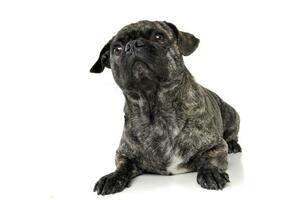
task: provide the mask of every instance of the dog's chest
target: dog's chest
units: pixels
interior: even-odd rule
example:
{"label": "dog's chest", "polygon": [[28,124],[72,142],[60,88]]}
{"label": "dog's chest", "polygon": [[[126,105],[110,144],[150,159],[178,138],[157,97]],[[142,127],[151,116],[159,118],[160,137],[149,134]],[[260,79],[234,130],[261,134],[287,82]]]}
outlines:
{"label": "dog's chest", "polygon": [[177,120],[175,116],[170,115],[168,116],[157,116],[157,117],[153,124],[150,124],[144,127],[138,126],[134,128],[138,131],[138,137],[139,143],[135,144],[139,152],[142,167],[151,172],[165,174],[176,174],[188,172],[189,170],[180,166],[185,162],[183,157],[179,156],[178,152],[180,151],[178,144],[179,144],[178,137],[181,133],[182,124],[181,121]]}
{"label": "dog's chest", "polygon": [[166,169],[167,173],[170,174],[179,174],[184,173],[192,171],[191,170],[182,166],[182,165],[184,162],[183,158],[176,154],[173,154],[170,159],[170,161]]}

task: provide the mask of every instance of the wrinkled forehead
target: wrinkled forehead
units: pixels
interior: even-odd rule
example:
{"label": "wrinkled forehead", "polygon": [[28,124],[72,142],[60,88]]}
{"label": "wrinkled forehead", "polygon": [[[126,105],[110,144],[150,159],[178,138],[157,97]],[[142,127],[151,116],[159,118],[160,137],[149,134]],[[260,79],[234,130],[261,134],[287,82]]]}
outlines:
{"label": "wrinkled forehead", "polygon": [[156,32],[161,32],[165,34],[169,39],[172,39],[172,34],[173,34],[171,30],[164,22],[156,21],[138,21],[140,22],[130,24],[122,28],[117,34],[114,40],[117,41],[117,40],[122,42],[123,41],[127,41],[135,39],[141,37],[148,37],[151,33]]}

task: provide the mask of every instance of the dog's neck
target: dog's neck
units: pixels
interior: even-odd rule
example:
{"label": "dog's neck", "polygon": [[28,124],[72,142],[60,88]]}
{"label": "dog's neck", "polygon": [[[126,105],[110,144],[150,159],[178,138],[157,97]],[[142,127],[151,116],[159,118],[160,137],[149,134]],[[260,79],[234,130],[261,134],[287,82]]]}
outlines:
{"label": "dog's neck", "polygon": [[195,83],[194,79],[188,70],[185,70],[181,73],[172,81],[162,83],[153,90],[149,91],[124,91],[124,95],[126,100],[125,107],[126,113],[132,113],[133,115],[146,116],[151,124],[154,119],[155,115],[156,115],[162,111],[167,112],[171,112],[175,109],[173,104],[176,102],[181,102],[183,99],[191,89],[193,87],[192,83]]}

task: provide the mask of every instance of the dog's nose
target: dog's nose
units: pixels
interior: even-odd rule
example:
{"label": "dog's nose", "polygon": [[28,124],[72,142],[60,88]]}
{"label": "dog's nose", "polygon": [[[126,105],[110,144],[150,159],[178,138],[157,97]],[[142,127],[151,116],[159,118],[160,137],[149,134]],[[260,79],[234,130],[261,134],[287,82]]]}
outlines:
{"label": "dog's nose", "polygon": [[145,43],[144,42],[142,39],[135,39],[137,40],[133,40],[128,42],[125,47],[125,51],[128,52],[134,51],[134,49],[140,48],[144,46]]}
{"label": "dog's nose", "polygon": [[138,47],[143,47],[144,45],[144,44],[143,40],[139,39],[134,41],[134,46],[140,48]]}

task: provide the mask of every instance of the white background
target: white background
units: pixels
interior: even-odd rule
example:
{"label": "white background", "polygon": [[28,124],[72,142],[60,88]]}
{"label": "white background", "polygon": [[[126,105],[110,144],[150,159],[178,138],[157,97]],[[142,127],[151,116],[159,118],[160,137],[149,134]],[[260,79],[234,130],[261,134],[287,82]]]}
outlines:
{"label": "white background", "polygon": [[277,198],[300,199],[300,112],[300,99],[301,11],[300,1],[232,0],[228,1],[165,1],[161,0],[139,1],[126,0],[122,1],[64,1],[60,0],[44,1],[17,1],[11,0],[0,2],[0,174],[0,199],[6,200],[15,199],[51,200],[82,199],[103,199],[92,191],[95,182],[102,176],[114,170],[114,156],[121,136],[123,124],[123,97],[121,91],[114,82],[110,70],[106,69],[102,74],[90,74],[89,70],[96,60],[102,47],[119,29],[128,24],[142,19],[155,20],[165,20],[173,23],[181,30],[192,33],[200,39],[199,48],[190,56],[185,58],[186,65],[198,82],[216,92],[226,101],[236,108],[241,117],[240,143],[244,153],[230,156],[229,173],[232,182],[222,191],[210,191],[202,189],[196,182],[196,173],[173,176],[142,175],[134,180],[131,187],[121,193],[104,197],[108,199],[152,199],[156,198],[183,199],[232,199]]}

